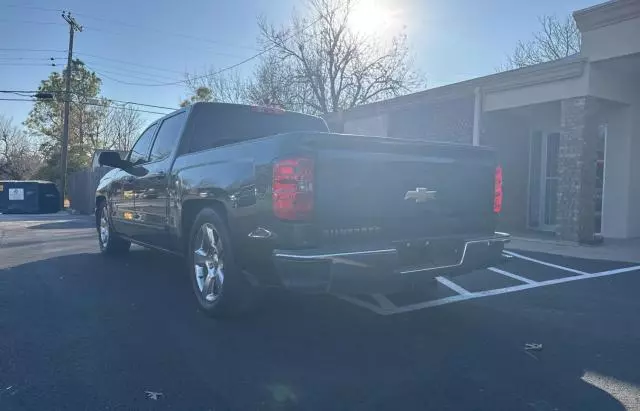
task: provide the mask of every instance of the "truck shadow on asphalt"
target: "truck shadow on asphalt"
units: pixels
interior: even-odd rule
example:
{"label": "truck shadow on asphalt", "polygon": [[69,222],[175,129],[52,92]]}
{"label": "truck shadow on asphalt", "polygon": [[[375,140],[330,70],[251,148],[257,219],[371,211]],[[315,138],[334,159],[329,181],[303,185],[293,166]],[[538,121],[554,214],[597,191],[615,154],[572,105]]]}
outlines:
{"label": "truck shadow on asphalt", "polygon": [[21,223],[28,222],[32,224],[26,226],[27,229],[43,230],[50,229],[54,230],[67,229],[74,229],[91,228],[95,227],[95,217],[88,215],[72,215],[65,213],[39,214],[0,214],[0,224],[5,223]]}
{"label": "truck shadow on asphalt", "polygon": [[43,223],[26,227],[27,229],[42,230],[53,230],[70,229],[74,229],[89,228],[94,227],[95,223],[89,221],[77,220],[69,220],[67,221],[59,221],[47,223]]}
{"label": "truck shadow on asphalt", "polygon": [[[608,393],[580,379],[589,370],[640,386],[635,359],[634,335],[620,341],[603,336],[629,331],[606,323],[602,313],[594,312],[593,327],[601,327],[602,338],[590,330],[581,336],[572,329],[518,314],[523,297],[503,296],[490,303],[469,302],[403,315],[382,317],[327,296],[305,295],[270,290],[263,294],[259,308],[250,316],[222,321],[207,318],[198,311],[182,261],[146,250],[134,250],[126,257],[111,259],[98,254],[73,254],[15,266],[0,271],[0,369],[0,389],[13,384],[22,388],[15,396],[0,395],[0,409],[41,409],[41,398],[46,396],[49,409],[103,408],[120,404],[128,408],[145,407],[144,391],[151,389],[165,394],[153,409],[297,409],[368,410],[372,409],[539,410],[569,409],[590,410],[624,410],[623,405]],[[522,350],[525,342],[543,342],[546,348],[532,357]]]}

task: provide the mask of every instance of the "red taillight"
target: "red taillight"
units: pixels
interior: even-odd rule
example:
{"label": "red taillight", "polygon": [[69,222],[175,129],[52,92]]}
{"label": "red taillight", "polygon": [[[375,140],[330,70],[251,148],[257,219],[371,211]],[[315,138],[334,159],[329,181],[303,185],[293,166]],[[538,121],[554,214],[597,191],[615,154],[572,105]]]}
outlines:
{"label": "red taillight", "polygon": [[272,198],[273,210],[276,217],[286,220],[304,220],[309,218],[312,214],[314,206],[314,163],[312,159],[306,158],[290,158],[276,161],[273,167],[273,191]]}
{"label": "red taillight", "polygon": [[495,171],[494,190],[494,202],[493,211],[498,214],[502,209],[503,193],[502,186],[503,178],[503,174],[502,167],[498,166]]}

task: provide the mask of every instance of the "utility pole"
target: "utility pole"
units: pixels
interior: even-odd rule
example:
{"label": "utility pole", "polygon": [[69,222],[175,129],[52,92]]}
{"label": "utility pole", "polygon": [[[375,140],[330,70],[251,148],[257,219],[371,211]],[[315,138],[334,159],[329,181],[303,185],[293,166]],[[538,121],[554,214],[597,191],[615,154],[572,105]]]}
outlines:
{"label": "utility pole", "polygon": [[71,92],[71,78],[73,59],[73,43],[75,30],[81,32],[82,28],[71,15],[71,13],[62,11],[62,17],[69,25],[69,41],[68,56],[65,77],[65,101],[64,108],[63,131],[61,147],[60,169],[61,203],[62,201],[61,209],[64,209],[66,182],[67,162],[69,135],[69,123]]}

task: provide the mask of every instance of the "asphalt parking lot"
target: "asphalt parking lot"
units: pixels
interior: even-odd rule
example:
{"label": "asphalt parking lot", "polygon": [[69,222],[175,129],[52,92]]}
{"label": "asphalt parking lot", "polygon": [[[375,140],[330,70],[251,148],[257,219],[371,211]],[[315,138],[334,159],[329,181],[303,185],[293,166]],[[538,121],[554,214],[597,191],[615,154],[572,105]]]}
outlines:
{"label": "asphalt parking lot", "polygon": [[443,278],[429,287],[393,295],[335,296],[308,296],[273,291],[265,294],[261,308],[252,316],[229,322],[217,322],[200,315],[192,299],[189,281],[177,259],[135,247],[126,258],[106,259],[99,254],[95,234],[89,218],[57,214],[48,216],[0,216],[0,410],[165,410],[540,410],[640,410],[640,370],[638,363],[640,340],[640,267],[633,264],[572,258],[511,250],[502,265],[451,279]]}

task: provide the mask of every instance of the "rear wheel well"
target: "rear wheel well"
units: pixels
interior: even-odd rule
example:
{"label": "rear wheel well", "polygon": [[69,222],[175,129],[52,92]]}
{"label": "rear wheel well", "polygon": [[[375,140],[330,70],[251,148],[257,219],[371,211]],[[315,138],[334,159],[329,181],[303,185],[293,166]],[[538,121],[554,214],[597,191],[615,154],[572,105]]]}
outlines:
{"label": "rear wheel well", "polygon": [[181,224],[182,244],[186,253],[188,247],[189,235],[196,217],[201,210],[205,208],[210,208],[217,212],[229,229],[228,224],[227,214],[225,206],[221,201],[205,199],[196,199],[187,201],[182,205]]}

